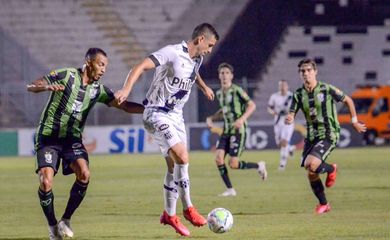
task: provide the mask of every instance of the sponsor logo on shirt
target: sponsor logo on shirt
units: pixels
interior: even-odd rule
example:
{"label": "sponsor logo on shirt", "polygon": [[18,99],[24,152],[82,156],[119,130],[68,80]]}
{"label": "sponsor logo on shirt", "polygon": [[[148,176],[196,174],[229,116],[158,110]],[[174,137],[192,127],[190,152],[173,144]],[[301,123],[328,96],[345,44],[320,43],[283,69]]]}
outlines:
{"label": "sponsor logo on shirt", "polygon": [[189,78],[183,78],[181,79],[177,77],[173,77],[173,78],[169,80],[169,84],[172,86],[176,87],[183,90],[190,90],[194,82],[195,81]]}

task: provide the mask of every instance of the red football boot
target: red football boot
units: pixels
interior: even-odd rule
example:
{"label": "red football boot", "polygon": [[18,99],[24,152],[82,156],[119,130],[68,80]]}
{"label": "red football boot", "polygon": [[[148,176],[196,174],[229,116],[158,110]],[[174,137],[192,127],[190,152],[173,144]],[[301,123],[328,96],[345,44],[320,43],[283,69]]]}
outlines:
{"label": "red football boot", "polygon": [[324,205],[322,205],[320,204],[316,206],[315,212],[318,214],[322,214],[330,211],[331,209],[330,204],[328,203]]}
{"label": "red football boot", "polygon": [[184,214],[185,219],[192,223],[193,225],[199,227],[204,225],[208,222],[207,221],[203,216],[199,214],[195,207],[189,207],[188,209],[183,211],[183,216]]}
{"label": "red football boot", "polygon": [[166,211],[164,211],[160,218],[160,223],[165,225],[167,224],[172,226],[176,231],[178,233],[183,236],[190,236],[190,233],[188,229],[180,222],[180,217],[179,219],[176,215],[172,216],[169,216]]}
{"label": "red football boot", "polygon": [[336,180],[337,174],[337,166],[336,164],[332,164],[333,168],[334,166],[334,171],[330,173],[328,173],[325,184],[325,186],[329,188],[333,186]]}

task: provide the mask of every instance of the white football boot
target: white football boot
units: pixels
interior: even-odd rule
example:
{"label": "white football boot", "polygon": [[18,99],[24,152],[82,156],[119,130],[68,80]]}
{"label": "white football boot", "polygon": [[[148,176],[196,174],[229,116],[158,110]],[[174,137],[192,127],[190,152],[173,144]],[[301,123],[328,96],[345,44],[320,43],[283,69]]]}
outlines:
{"label": "white football boot", "polygon": [[58,226],[59,225],[54,225],[56,226],[50,226],[48,227],[49,233],[49,240],[61,240],[63,239],[62,236],[59,231]]}
{"label": "white football boot", "polygon": [[260,175],[263,181],[265,181],[267,178],[267,172],[266,168],[265,164],[266,165],[264,161],[260,161],[259,163],[258,161],[258,172]]}
{"label": "white football boot", "polygon": [[60,233],[65,237],[67,237],[72,238],[74,234],[72,229],[70,225],[70,220],[66,219],[61,219],[58,224],[58,228]]}
{"label": "white football boot", "polygon": [[232,196],[236,196],[237,194],[234,188],[228,188],[227,190],[217,196],[227,197]]}

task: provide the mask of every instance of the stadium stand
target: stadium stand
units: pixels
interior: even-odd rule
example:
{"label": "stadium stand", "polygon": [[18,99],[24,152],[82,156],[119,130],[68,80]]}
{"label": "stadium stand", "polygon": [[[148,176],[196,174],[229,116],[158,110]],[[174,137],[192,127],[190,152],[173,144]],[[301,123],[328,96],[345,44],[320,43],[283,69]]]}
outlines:
{"label": "stadium stand", "polygon": [[[386,15],[382,14],[384,9],[390,10],[389,4],[383,3],[383,7],[379,8],[379,3],[371,5],[362,5],[357,1],[350,1],[349,4],[340,6],[338,1],[310,1],[313,3],[304,5],[302,9],[311,17],[311,21],[307,21],[307,16],[300,18],[297,25],[287,27],[279,44],[275,49],[265,71],[259,75],[258,86],[255,95],[255,100],[259,110],[254,115],[255,120],[272,120],[271,116],[266,113],[267,101],[271,93],[277,91],[277,84],[280,79],[285,79],[289,82],[291,91],[302,85],[297,71],[297,62],[304,57],[310,57],[315,59],[319,67],[318,79],[334,84],[349,94],[357,84],[389,84],[389,67],[390,59],[387,52],[390,47],[389,37],[390,27],[386,22]],[[320,14],[315,13],[319,3],[323,6],[321,8],[324,12]],[[372,14],[379,9],[379,13]],[[362,12],[367,15],[362,16]]]}

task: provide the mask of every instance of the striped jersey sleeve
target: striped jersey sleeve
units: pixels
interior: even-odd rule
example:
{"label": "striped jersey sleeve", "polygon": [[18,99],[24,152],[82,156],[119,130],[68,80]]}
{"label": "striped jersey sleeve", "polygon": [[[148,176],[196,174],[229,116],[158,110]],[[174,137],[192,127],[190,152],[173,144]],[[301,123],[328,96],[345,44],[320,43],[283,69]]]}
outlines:
{"label": "striped jersey sleeve", "polygon": [[48,74],[44,76],[44,79],[50,84],[55,84],[53,83],[59,84],[63,84],[66,77],[67,76],[70,69],[66,68],[61,68],[63,69],[59,69],[53,70]]}
{"label": "striped jersey sleeve", "polygon": [[100,93],[97,99],[98,102],[103,103],[107,105],[109,105],[109,103],[115,99],[113,91],[109,88],[103,84],[101,84],[100,87]]}

